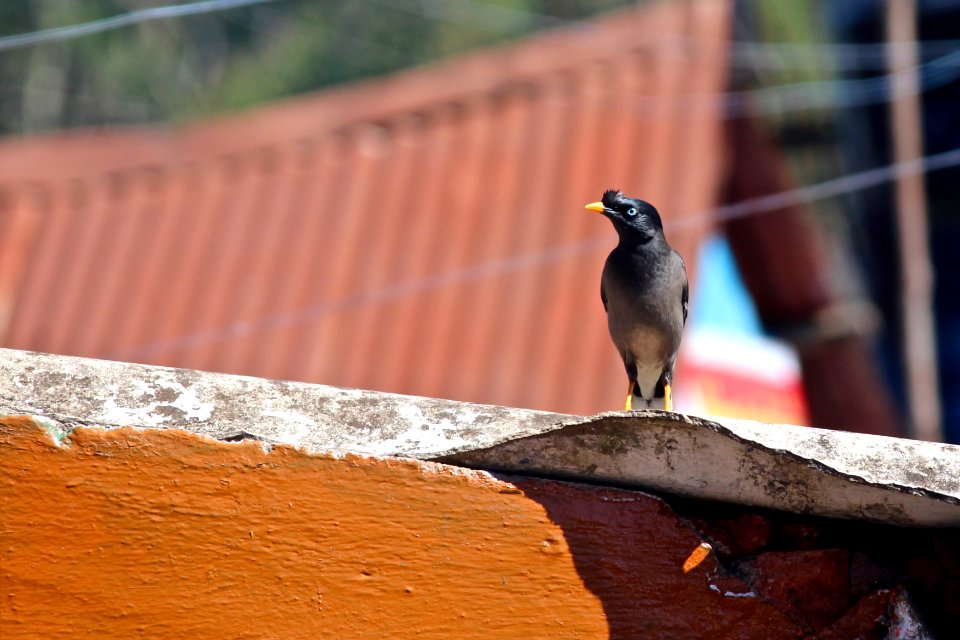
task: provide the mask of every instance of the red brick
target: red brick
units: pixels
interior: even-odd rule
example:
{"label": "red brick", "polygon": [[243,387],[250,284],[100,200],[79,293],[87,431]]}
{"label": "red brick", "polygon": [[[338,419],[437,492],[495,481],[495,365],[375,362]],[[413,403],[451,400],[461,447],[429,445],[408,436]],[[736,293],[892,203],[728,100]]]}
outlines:
{"label": "red brick", "polygon": [[863,597],[845,614],[837,621],[813,635],[807,640],[885,640],[887,636],[889,617],[888,613],[896,592],[885,590],[874,592]]}
{"label": "red brick", "polygon": [[845,612],[849,605],[849,554],[847,550],[830,549],[807,551],[773,552],[761,554],[751,563],[754,575],[753,586],[760,597],[775,605],[808,630],[814,631],[834,622]]}
{"label": "red brick", "polygon": [[544,506],[551,520],[561,526],[578,570],[585,584],[603,603],[608,620],[611,638],[673,639],[678,638],[756,638],[766,640],[803,637],[803,629],[786,615],[781,604],[757,597],[749,584],[736,577],[718,576],[714,557],[685,575],[681,568],[684,561],[701,540],[697,531],[692,530],[662,499],[638,492],[562,483],[545,480],[509,478],[528,497]]}
{"label": "red brick", "polygon": [[730,518],[691,518],[692,522],[706,535],[710,537],[720,552],[728,556],[739,557],[756,554],[768,545],[773,530],[769,519],[761,515],[749,513]]}

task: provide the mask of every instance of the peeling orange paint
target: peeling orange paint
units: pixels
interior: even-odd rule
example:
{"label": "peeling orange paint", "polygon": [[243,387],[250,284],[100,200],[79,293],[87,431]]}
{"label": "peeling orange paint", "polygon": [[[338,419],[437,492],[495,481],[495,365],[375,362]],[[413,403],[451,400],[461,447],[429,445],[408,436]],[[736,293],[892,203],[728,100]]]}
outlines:
{"label": "peeling orange paint", "polygon": [[703,542],[697,546],[687,559],[683,563],[682,568],[684,573],[688,573],[703,563],[703,562],[709,555],[712,550],[712,546],[709,543]]}
{"label": "peeling orange paint", "polygon": [[309,455],[283,446],[266,453],[259,443],[223,444],[179,431],[77,429],[60,447],[28,417],[0,420],[0,509],[2,513],[2,638],[74,637],[379,638],[419,636],[430,638],[607,638],[603,608],[578,575],[561,529],[546,516],[545,509],[508,484],[483,473],[412,461]]}

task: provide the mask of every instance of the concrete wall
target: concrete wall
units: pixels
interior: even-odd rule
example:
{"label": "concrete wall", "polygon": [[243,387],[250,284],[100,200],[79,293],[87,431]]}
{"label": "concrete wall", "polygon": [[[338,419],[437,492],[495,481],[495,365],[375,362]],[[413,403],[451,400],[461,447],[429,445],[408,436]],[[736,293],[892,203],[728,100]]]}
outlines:
{"label": "concrete wall", "polygon": [[[785,426],[722,424],[653,412],[582,418],[258,379],[0,350],[0,434],[0,626],[3,638],[91,637],[354,638],[802,638],[883,637],[899,628],[924,636],[960,624],[960,544],[955,526],[960,510],[949,486],[958,448],[857,435],[864,457],[847,456],[847,470],[830,469],[828,450],[844,448],[841,433],[810,430],[821,452]],[[655,485],[653,476],[611,476],[611,469],[679,462],[698,448],[734,478],[755,473],[725,441],[781,454],[784,461],[804,459],[850,498],[857,487],[882,488],[864,459],[885,464],[883,456],[911,451],[912,487],[892,485],[884,495],[890,510],[841,520],[808,515],[819,507],[786,499],[773,510],[750,506],[735,496],[709,502],[695,499],[697,481],[681,463],[660,473],[674,484],[667,494],[610,485]],[[923,499],[942,526],[879,524],[908,512],[892,508],[899,496]],[[704,541],[714,550],[689,572],[683,565]],[[660,444],[626,439],[627,431],[659,433]],[[582,468],[567,447],[576,442],[593,462]],[[524,455],[529,475],[484,471],[521,464]],[[300,449],[280,440],[298,429]],[[441,456],[459,465],[414,459]],[[368,433],[366,444],[343,433]],[[367,446],[381,455],[350,453]]]}

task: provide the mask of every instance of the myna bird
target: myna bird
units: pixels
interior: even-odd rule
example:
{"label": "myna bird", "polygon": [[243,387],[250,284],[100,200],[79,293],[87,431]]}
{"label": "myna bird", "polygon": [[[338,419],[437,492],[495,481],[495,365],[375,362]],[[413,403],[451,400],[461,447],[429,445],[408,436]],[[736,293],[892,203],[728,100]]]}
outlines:
{"label": "myna bird", "polygon": [[619,236],[619,243],[606,260],[601,279],[601,299],[607,313],[610,335],[623,360],[629,381],[625,410],[631,410],[634,394],[645,401],[647,407],[654,407],[654,401],[663,398],[663,409],[672,410],[672,384],[674,368],[688,309],[688,283],[684,260],[666,241],[660,216],[655,207],[645,201],[627,197],[617,190],[607,190],[600,201],[588,204],[585,208],[603,215],[611,221]]}

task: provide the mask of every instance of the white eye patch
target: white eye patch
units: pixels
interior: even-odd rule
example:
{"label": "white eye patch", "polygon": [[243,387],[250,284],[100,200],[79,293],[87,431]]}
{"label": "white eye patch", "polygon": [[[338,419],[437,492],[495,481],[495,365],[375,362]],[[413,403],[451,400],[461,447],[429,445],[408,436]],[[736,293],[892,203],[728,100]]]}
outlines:
{"label": "white eye patch", "polygon": [[628,216],[632,217],[636,216],[638,212],[636,208],[632,207],[625,212]]}

